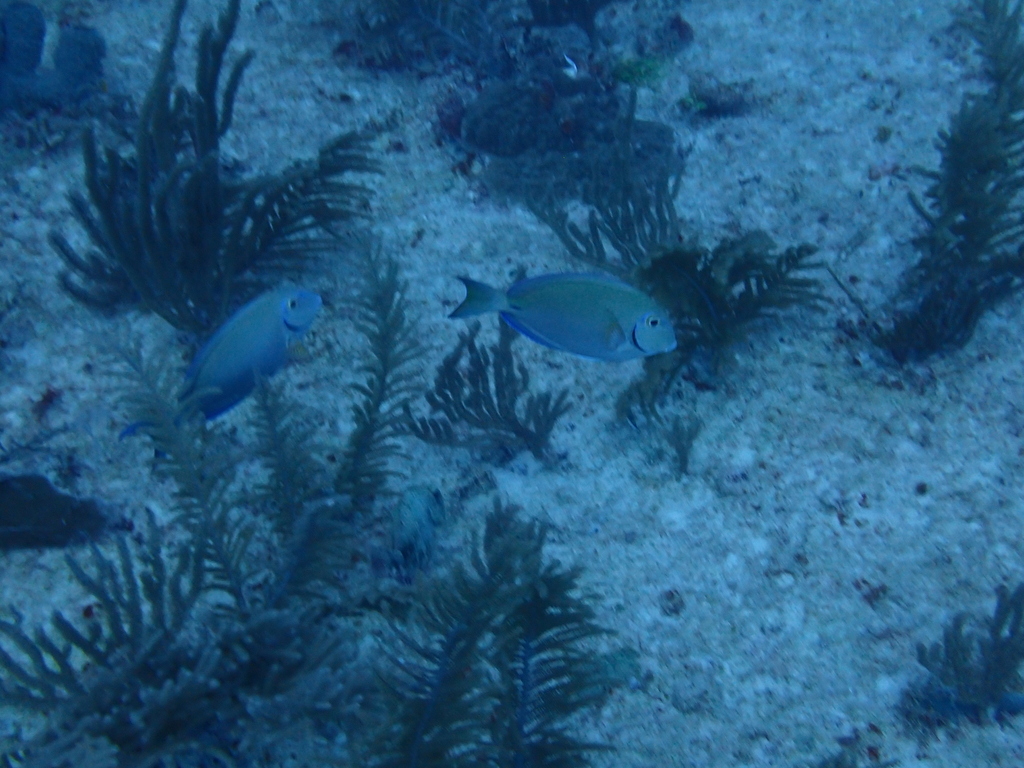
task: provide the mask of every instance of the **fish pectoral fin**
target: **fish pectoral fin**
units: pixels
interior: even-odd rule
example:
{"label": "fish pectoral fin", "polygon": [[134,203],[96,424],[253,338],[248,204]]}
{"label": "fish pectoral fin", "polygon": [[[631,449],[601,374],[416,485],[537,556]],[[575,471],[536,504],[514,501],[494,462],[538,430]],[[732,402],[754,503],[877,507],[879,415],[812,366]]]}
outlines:
{"label": "fish pectoral fin", "polygon": [[610,351],[620,350],[627,342],[627,336],[616,318],[610,317],[609,323],[605,330],[605,342]]}

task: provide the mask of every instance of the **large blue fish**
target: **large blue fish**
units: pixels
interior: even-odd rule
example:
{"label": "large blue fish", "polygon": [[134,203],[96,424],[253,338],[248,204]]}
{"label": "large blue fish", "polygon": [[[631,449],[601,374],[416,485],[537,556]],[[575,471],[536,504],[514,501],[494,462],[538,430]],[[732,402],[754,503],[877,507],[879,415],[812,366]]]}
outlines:
{"label": "large blue fish", "polygon": [[289,345],[307,331],[322,305],[319,294],[296,288],[281,288],[264,293],[239,309],[221,326],[199,351],[186,372],[182,399],[196,394],[198,409],[209,419],[221,415],[244,399],[255,387],[256,375],[270,377],[287,363]]}
{"label": "large blue fish", "polygon": [[466,299],[449,317],[462,319],[494,310],[514,329],[542,345],[590,359],[620,361],[668,352],[676,348],[675,335],[667,312],[643,292],[611,276],[599,274],[559,273],[520,280],[506,291],[460,276],[467,290]]}

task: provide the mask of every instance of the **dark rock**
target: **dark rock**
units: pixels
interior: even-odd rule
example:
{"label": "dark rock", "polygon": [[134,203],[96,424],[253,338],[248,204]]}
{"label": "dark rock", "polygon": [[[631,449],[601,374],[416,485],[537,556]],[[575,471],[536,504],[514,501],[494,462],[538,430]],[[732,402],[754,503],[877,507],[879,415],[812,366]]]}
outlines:
{"label": "dark rock", "polygon": [[86,541],[98,535],[104,527],[106,521],[95,500],[82,499],[57,491],[46,477],[38,475],[19,475],[0,478],[0,550],[42,547],[62,547],[72,543]]}
{"label": "dark rock", "polygon": [[6,8],[0,21],[3,32],[2,64],[4,72],[12,77],[32,75],[41,62],[46,28],[45,22],[42,12],[36,7],[24,2],[14,2]]}
{"label": "dark rock", "polygon": [[614,140],[614,128],[618,124],[620,108],[614,94],[604,91],[595,80],[588,78],[573,79],[558,70],[552,70],[550,79],[520,82],[499,82],[485,88],[476,100],[467,105],[462,126],[464,143],[472,149],[499,157],[516,157],[528,151],[569,153],[581,151],[592,143],[608,143]]}
{"label": "dark rock", "polygon": [[99,79],[102,74],[102,60],[105,54],[105,44],[100,34],[92,29],[73,27],[62,29],[54,54],[54,69],[39,69],[47,27],[41,11],[28,3],[16,2],[8,6],[0,17],[0,112],[10,108],[30,109],[40,106],[55,107],[81,99]]}
{"label": "dark rock", "polygon": [[100,34],[94,29],[82,27],[67,27],[62,29],[54,55],[54,65],[67,93],[73,96],[78,95],[81,89],[93,84],[102,75],[102,61],[105,55],[105,42]]}

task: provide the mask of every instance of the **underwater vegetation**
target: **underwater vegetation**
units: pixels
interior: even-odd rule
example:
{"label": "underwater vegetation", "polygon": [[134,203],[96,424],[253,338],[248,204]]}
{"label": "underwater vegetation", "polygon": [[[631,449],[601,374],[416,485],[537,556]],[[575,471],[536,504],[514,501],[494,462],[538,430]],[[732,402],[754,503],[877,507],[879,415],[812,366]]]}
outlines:
{"label": "underwater vegetation", "polygon": [[588,209],[584,226],[569,218],[567,205],[555,195],[543,193],[527,197],[526,202],[532,212],[553,230],[573,258],[628,281],[636,269],[647,264],[651,257],[662,249],[678,245],[684,238],[675,203],[683,170],[683,159],[670,148],[674,145],[674,133],[664,124],[636,120],[631,116],[636,104],[632,101],[615,140],[605,151],[594,156],[592,166],[581,186],[579,198]]}
{"label": "underwater vegetation", "polygon": [[[359,698],[349,684],[354,643],[336,615],[338,574],[351,566],[355,515],[382,493],[402,405],[401,394],[410,392],[409,365],[417,352],[395,264],[369,255],[356,326],[368,337],[366,385],[357,390],[355,424],[340,462],[346,493],[330,494],[331,470],[313,457],[322,446],[309,426],[311,419],[265,379],[257,378],[250,411],[254,442],[243,452],[201,414],[208,388],[199,387],[180,398],[180,373],[133,348],[123,353],[122,365],[132,383],[125,397],[131,418],[154,444],[157,473],[173,482],[175,499],[171,521],[147,524],[137,551],[126,537],[117,539],[113,557],[93,544],[85,561],[68,556],[69,571],[90,600],[83,621],[57,610],[48,629],[29,630],[17,613],[0,625],[0,687],[5,700],[47,717],[0,762],[4,766],[156,766],[168,759],[230,765],[245,756],[286,750],[293,731],[311,760],[339,756],[331,741]],[[261,470],[247,483],[240,483],[240,467],[254,462]]]}
{"label": "underwater vegetation", "polygon": [[722,240],[712,249],[697,246],[670,248],[655,255],[635,272],[636,278],[672,313],[682,345],[690,348],[681,355],[690,356],[695,348],[719,349],[736,340],[744,327],[756,319],[796,306],[814,306],[822,300],[819,281],[806,273],[817,266],[809,261],[816,249],[806,244],[790,247],[780,252],[772,239],[764,232],[752,231],[739,238]]}
{"label": "underwater vegetation", "polygon": [[335,480],[335,491],[350,496],[357,507],[365,507],[384,491],[387,481],[395,475],[388,465],[388,460],[400,454],[400,440],[407,434],[405,413],[412,398],[420,393],[421,375],[418,363],[423,353],[406,296],[407,286],[400,278],[397,262],[367,247],[365,254],[363,285],[357,300],[356,328],[366,341],[369,353],[357,366],[357,372],[365,378],[353,388],[357,397],[352,408],[354,427],[347,441]]}
{"label": "underwater vegetation", "polygon": [[[391,646],[379,659],[387,685],[368,685],[367,660],[356,662],[359,636],[348,617],[366,610],[341,575],[352,566],[350,540],[353,501],[324,492],[326,467],[312,458],[309,419],[266,380],[258,381],[250,414],[254,440],[244,449],[195,411],[182,418],[175,371],[131,349],[122,361],[131,380],[127,404],[153,444],[156,474],[170,481],[175,491],[170,520],[158,522],[151,511],[136,532],[65,558],[69,573],[85,596],[85,608],[57,609],[46,626],[32,627],[14,610],[0,617],[0,698],[29,716],[11,741],[0,741],[0,766],[26,768],[151,768],[170,765],[238,765],[289,758],[289,764],[467,765],[485,749],[495,765],[588,765],[587,754],[600,747],[572,735],[580,712],[599,705],[620,680],[610,656],[593,653],[591,641],[607,632],[595,624],[592,608],[578,595],[579,572],[543,558],[547,529],[498,504],[487,520],[482,547],[416,597],[417,608],[393,634]],[[421,531],[405,532],[402,545],[408,568],[421,568],[428,553]],[[240,467],[254,462],[261,469],[244,484],[238,482]]]}
{"label": "underwater vegetation", "polygon": [[412,434],[426,442],[451,446],[488,448],[508,460],[524,448],[539,459],[543,459],[547,453],[551,434],[558,419],[568,411],[569,391],[531,393],[528,368],[513,354],[513,343],[518,335],[507,324],[499,324],[499,342],[488,349],[476,344],[481,324],[473,322],[467,331],[461,332],[457,344],[437,368],[432,392],[425,393],[431,414],[417,417],[407,408],[408,425]]}
{"label": "underwater vegetation", "polygon": [[903,278],[903,285],[892,301],[892,315],[874,334],[875,343],[888,350],[899,363],[922,359],[941,351],[959,348],[969,341],[981,316],[1020,289],[1024,272],[1024,228],[1021,224],[1021,192],[1024,187],[1024,123],[1019,115],[1024,104],[1024,43],[1021,39],[1022,3],[1008,0],[973,0],[963,20],[978,47],[988,90],[966,94],[948,128],[940,132],[937,143],[942,158],[938,170],[924,172],[931,181],[924,203],[911,195],[911,202],[925,222],[925,230],[914,242],[922,256]]}
{"label": "underwater vegetation", "polygon": [[796,306],[818,307],[824,299],[820,281],[812,273],[820,266],[810,260],[817,248],[807,243],[780,250],[765,232],[751,231],[708,248],[683,231],[675,202],[684,165],[677,154],[665,152],[665,139],[655,127],[634,119],[635,92],[618,128],[614,149],[594,171],[581,200],[587,206],[586,221],[582,226],[570,217],[566,206],[550,195],[527,201],[534,214],[551,227],[574,259],[615,275],[648,294],[671,314],[678,346],[673,352],[645,359],[645,378],[625,393],[620,413],[637,404],[649,411],[699,350],[713,355],[731,343],[754,321]]}
{"label": "underwater vegetation", "polygon": [[296,162],[278,174],[236,180],[223,167],[218,143],[231,126],[234,100],[252,53],[247,52],[234,60],[222,87],[220,79],[239,14],[239,0],[231,0],[215,26],[207,26],[200,37],[194,91],[174,83],[174,57],[186,1],[176,0],[153,80],[140,110],[134,154],[126,158],[112,148],[101,148],[91,130],[84,133],[83,154],[88,198],[76,192],[69,197],[73,213],[93,244],[81,254],[59,233],[51,233],[51,242],[68,268],[60,277],[63,288],[86,305],[107,312],[138,301],[177,328],[206,334],[223,321],[235,307],[287,273],[295,272],[304,260],[337,246],[331,226],[363,214],[369,190],[349,180],[350,174],[374,172],[367,136],[349,132],[328,143],[314,160]]}
{"label": "underwater vegetation", "polygon": [[[515,84],[499,83],[466,108],[462,137],[472,148],[492,154],[487,173],[488,184],[522,202],[559,237],[570,257],[592,268],[612,275],[652,298],[670,314],[677,344],[673,351],[644,359],[645,376],[620,398],[620,416],[638,406],[649,414],[679,377],[694,367],[695,355],[707,355],[715,365],[720,351],[735,341],[756,321],[798,306],[819,308],[825,299],[812,257],[817,248],[807,243],[779,249],[767,233],[751,230],[708,247],[700,244],[698,236],[684,231],[676,205],[687,153],[677,147],[674,131],[666,124],[636,119],[636,91],[632,90],[625,105],[607,91],[589,101],[587,85],[579,85],[570,101],[581,108],[586,120],[570,119],[571,140],[563,134],[552,144],[543,135],[523,135],[537,128],[526,116],[534,110],[537,96]],[[568,141],[573,150],[556,151],[557,141]],[[708,377],[701,372],[691,374],[704,385]],[[581,220],[575,212],[581,202],[585,212]],[[677,443],[675,431],[669,432],[669,445]],[[505,101],[496,97],[511,94],[516,98]]]}
{"label": "underwater vegetation", "polygon": [[609,746],[582,740],[572,734],[568,724],[583,711],[601,705],[615,684],[613,653],[595,655],[589,641],[609,632],[595,623],[593,610],[577,595],[580,571],[542,558],[548,528],[535,521],[521,521],[512,509],[497,503],[486,521],[483,538],[468,567],[460,566],[421,603],[413,626],[395,626],[396,640],[385,675],[388,709],[396,714],[392,722],[375,736],[369,763],[376,766],[563,766],[567,768],[590,765],[588,755]]}
{"label": "underwater vegetation", "polygon": [[[0,688],[5,702],[45,716],[39,720],[27,719],[16,746],[6,746],[0,764],[58,768],[62,766],[152,766],[170,758],[223,760],[241,722],[252,721],[257,703],[279,697],[300,717],[303,705],[313,712],[313,680],[305,676],[316,669],[319,694],[327,697],[340,646],[323,625],[310,621],[305,607],[288,603],[296,582],[290,556],[299,545],[310,488],[290,485],[286,508],[279,493],[270,520],[253,516],[232,484],[240,460],[221,432],[204,428],[202,418],[181,418],[177,372],[130,349],[124,356],[125,372],[132,378],[128,407],[154,444],[157,473],[172,482],[176,493],[173,520],[157,524],[151,512],[136,548],[125,534],[115,538],[113,554],[92,543],[85,556],[66,556],[69,572],[87,598],[84,609],[56,610],[48,627],[27,628],[17,613],[0,623]],[[272,564],[252,551],[254,544],[288,525],[290,529]],[[286,486],[287,478],[302,474],[302,461],[292,460],[286,473],[267,455],[268,486]],[[262,432],[285,432],[288,424],[277,411]]]}
{"label": "underwater vegetation", "polygon": [[12,2],[5,7],[0,18],[0,114],[9,109],[28,110],[38,107],[57,107],[81,99],[98,86],[101,77],[105,46],[103,38],[96,30],[74,26],[62,27],[53,54],[53,69],[40,69],[46,33],[46,25],[42,10],[26,2]]}
{"label": "underwater vegetation", "polygon": [[922,643],[917,646],[917,660],[931,675],[924,681],[910,686],[904,693],[900,706],[903,716],[912,724],[931,730],[941,725],[952,724],[964,719],[977,723],[997,721],[1024,711],[1024,687],[1019,672],[1024,656],[1024,583],[1012,591],[1001,585],[996,590],[996,603],[992,617],[986,620],[983,631],[968,630],[968,616],[962,613],[956,615],[944,630],[942,641],[926,645]]}
{"label": "underwater vegetation", "polygon": [[[133,380],[127,403],[156,448],[158,474],[173,481],[177,498],[172,522],[158,524],[150,517],[136,549],[124,535],[115,539],[113,555],[92,544],[85,558],[67,556],[69,572],[89,598],[81,617],[57,610],[49,628],[28,629],[16,614],[0,623],[0,689],[6,702],[46,716],[0,763],[55,768],[62,766],[160,766],[165,758],[213,760],[213,764],[233,765],[229,753],[258,748],[258,729],[245,733],[243,724],[262,720],[264,731],[288,734],[271,716],[299,718],[321,706],[341,708],[337,690],[343,638],[330,634],[323,621],[314,621],[315,606],[294,601],[294,594],[314,580],[303,557],[309,550],[316,483],[308,456],[295,450],[306,437],[280,396],[258,386],[255,413],[258,458],[267,469],[253,508],[232,482],[241,458],[220,432],[202,427],[202,418],[181,418],[176,373],[129,350],[123,362]],[[280,539],[269,559],[253,548]]]}

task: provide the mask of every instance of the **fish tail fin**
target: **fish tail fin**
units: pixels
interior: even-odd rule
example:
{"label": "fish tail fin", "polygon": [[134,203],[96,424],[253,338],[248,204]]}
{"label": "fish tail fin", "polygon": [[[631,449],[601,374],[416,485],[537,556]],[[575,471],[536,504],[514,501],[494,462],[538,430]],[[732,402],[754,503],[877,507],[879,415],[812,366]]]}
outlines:
{"label": "fish tail fin", "polygon": [[463,302],[450,314],[448,318],[465,318],[489,312],[507,309],[508,305],[506,296],[504,292],[486,284],[463,277],[459,277],[465,286],[467,293]]}

